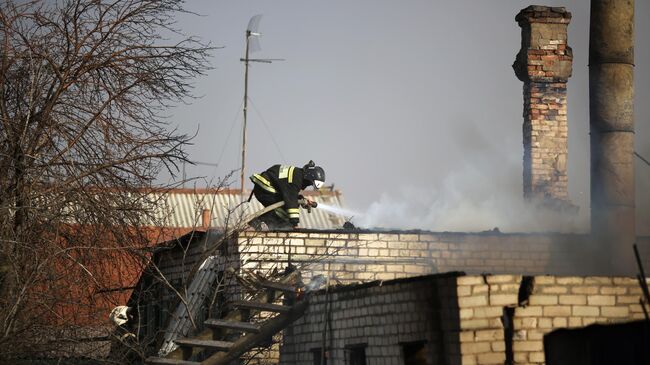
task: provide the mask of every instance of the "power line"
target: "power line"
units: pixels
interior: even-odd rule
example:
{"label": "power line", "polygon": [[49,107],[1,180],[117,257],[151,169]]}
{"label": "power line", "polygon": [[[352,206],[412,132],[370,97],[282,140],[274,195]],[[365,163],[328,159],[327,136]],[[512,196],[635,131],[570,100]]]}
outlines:
{"label": "power line", "polygon": [[218,165],[220,164],[226,148],[230,139],[232,132],[240,114],[242,110],[243,101],[242,101],[234,118],[231,124],[231,126],[226,139],[226,142],[223,147],[216,163]]}
{"label": "power line", "polygon": [[650,166],[650,162],[642,156],[637,152],[635,150],[634,155],[640,159],[644,162],[646,163],[646,165]]}
{"label": "power line", "polygon": [[[199,161],[188,161],[194,165],[198,165],[209,166],[214,167],[210,174],[210,178],[214,178],[218,167],[220,164],[231,137],[234,127],[237,123],[239,115],[241,111],[241,106],[244,102],[242,101],[231,124],[226,140],[222,148],[216,163]],[[186,174],[185,167],[186,163],[184,161],[183,166],[183,172],[182,170],[183,178],[183,186],[186,179]]]}
{"label": "power line", "polygon": [[251,105],[258,116],[262,121],[264,126],[272,140],[276,148],[282,159],[285,164],[287,163],[287,160],[282,153],[282,152],[279,146],[265,120],[255,105],[250,97],[249,96],[249,100],[251,104]]}
{"label": "power line", "polygon": [[220,165],[217,163],[213,163],[198,161],[190,161],[191,163],[195,165],[210,166],[216,167]]}

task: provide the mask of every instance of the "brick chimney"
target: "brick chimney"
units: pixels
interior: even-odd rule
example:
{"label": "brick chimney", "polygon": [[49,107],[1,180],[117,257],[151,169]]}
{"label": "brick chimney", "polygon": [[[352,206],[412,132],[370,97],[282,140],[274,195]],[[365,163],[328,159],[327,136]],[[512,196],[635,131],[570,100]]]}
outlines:
{"label": "brick chimney", "polygon": [[208,209],[203,209],[202,212],[202,227],[203,229],[207,229],[210,227],[211,221],[211,211]]}
{"label": "brick chimney", "polygon": [[523,181],[524,197],[561,210],[578,211],[569,201],[568,192],[567,160],[568,154],[568,139],[566,83],[572,72],[572,50],[567,44],[567,27],[571,19],[571,14],[563,7],[529,6],[519,12],[515,19],[522,29],[522,37],[521,48],[513,65],[516,76],[523,82],[524,107],[523,140],[524,147],[523,172]]}

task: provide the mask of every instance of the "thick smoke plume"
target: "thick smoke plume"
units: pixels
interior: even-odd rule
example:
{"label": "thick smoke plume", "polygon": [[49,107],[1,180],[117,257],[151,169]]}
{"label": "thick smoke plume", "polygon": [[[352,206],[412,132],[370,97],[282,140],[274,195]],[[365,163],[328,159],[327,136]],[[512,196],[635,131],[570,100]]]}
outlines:
{"label": "thick smoke plume", "polygon": [[[485,138],[477,127],[470,124],[465,129],[452,131],[452,139],[465,141],[452,156],[460,156],[450,166],[444,176],[429,184],[415,182],[384,193],[375,202],[371,204],[362,216],[355,217],[353,221],[358,227],[371,228],[419,229],[437,231],[465,231],[476,232],[497,228],[503,232],[565,232],[580,233],[587,232],[589,228],[588,207],[580,207],[578,214],[561,213],[524,200],[522,182],[522,154],[512,152]],[[574,203],[581,200],[582,197],[574,197]]]}

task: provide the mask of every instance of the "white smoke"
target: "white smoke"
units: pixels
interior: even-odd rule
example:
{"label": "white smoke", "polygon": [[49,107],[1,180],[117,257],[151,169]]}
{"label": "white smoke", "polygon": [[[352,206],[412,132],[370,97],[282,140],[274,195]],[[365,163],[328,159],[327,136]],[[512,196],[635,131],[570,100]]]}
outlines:
{"label": "white smoke", "polygon": [[319,289],[325,285],[327,283],[328,279],[327,277],[321,274],[318,274],[313,276],[310,282],[305,286],[305,290],[309,292],[310,291],[314,291]]}
{"label": "white smoke", "polygon": [[497,228],[503,232],[567,232],[579,233],[588,231],[587,217],[582,207],[578,215],[563,213],[547,208],[542,208],[524,200],[521,185],[521,173],[509,174],[502,169],[499,174],[492,169],[467,166],[450,174],[437,186],[404,186],[395,191],[383,193],[378,200],[371,204],[363,215],[356,217],[353,221],[358,227],[369,228],[419,229],[435,231],[482,231]]}

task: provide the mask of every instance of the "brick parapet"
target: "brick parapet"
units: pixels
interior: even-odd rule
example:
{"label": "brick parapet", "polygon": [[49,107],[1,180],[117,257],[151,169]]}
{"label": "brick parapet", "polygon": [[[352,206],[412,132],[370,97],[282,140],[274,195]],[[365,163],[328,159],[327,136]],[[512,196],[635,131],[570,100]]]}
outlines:
{"label": "brick parapet", "polygon": [[[538,275],[543,274],[572,275],[603,274],[601,266],[588,266],[592,262],[598,262],[599,251],[595,249],[589,236],[572,234],[428,233],[380,233],[372,232],[350,233],[349,232],[245,232],[234,242],[230,252],[238,253],[228,261],[237,266],[240,261],[245,268],[263,271],[284,268],[290,262],[303,268],[305,275],[330,273],[343,283],[377,280],[388,280],[405,277],[453,271],[461,271],[471,274],[487,273],[500,274],[512,273]],[[638,242],[645,265],[650,268],[650,239],[640,237]]]}

